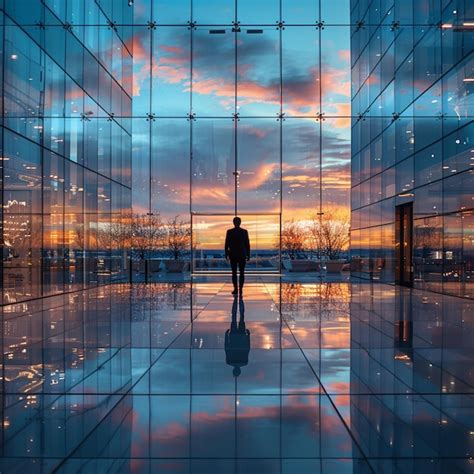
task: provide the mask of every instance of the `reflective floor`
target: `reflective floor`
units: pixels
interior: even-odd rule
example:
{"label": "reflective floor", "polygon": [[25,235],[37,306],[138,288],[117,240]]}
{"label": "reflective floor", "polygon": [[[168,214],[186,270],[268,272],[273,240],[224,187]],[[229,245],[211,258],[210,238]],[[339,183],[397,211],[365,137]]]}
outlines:
{"label": "reflective floor", "polygon": [[472,301],[369,283],[284,283],[255,280],[248,284],[242,301],[232,298],[230,285],[222,281],[136,285],[117,285],[4,307],[2,422],[0,472],[18,472],[251,473],[455,473],[474,472],[474,305]]}

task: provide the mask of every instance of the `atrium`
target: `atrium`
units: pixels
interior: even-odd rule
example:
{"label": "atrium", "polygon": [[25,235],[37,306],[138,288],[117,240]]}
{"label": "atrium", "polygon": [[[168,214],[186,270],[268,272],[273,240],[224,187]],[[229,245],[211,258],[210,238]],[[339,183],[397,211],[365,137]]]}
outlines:
{"label": "atrium", "polygon": [[391,474],[472,473],[474,447],[474,2],[465,0],[0,0],[1,119],[0,126],[0,212],[2,348],[0,472],[119,473]]}

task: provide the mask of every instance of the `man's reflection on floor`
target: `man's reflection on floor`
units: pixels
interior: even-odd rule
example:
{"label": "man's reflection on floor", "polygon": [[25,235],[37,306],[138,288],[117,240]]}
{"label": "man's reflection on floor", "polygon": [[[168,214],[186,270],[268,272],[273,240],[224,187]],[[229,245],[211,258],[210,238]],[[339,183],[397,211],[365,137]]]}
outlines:
{"label": "man's reflection on floor", "polygon": [[[234,367],[233,372],[234,377],[238,377],[241,372],[241,367],[248,364],[248,358],[250,350],[250,331],[246,328],[244,318],[245,307],[243,299],[235,297],[232,306],[232,317],[230,329],[227,330],[225,334],[225,341],[226,363]],[[237,306],[239,309],[239,321],[237,325]]]}

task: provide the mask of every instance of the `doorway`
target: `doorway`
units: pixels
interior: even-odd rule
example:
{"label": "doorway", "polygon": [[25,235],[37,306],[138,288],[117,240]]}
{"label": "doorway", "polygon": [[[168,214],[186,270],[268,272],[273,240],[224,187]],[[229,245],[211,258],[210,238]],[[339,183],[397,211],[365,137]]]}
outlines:
{"label": "doorway", "polygon": [[[210,214],[192,213],[192,272],[198,274],[217,274],[230,272],[230,264],[225,260],[224,249],[225,236],[227,229],[231,228],[235,214]],[[281,259],[280,244],[280,214],[248,214],[238,213],[242,220],[242,227],[248,230],[251,247],[251,258],[247,265],[246,270],[247,274],[276,274],[280,272]]]}
{"label": "doorway", "polygon": [[396,245],[395,274],[395,279],[396,283],[403,286],[412,287],[413,283],[413,203],[412,202],[396,206],[396,219],[395,223]]}

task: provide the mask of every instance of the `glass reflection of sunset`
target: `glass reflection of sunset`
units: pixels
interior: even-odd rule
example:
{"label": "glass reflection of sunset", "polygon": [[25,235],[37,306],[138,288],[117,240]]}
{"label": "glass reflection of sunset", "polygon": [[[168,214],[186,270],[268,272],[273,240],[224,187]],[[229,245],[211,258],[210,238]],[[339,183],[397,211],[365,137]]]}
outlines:
{"label": "glass reflection of sunset", "polygon": [[[348,27],[327,23],[321,31],[312,25],[300,26],[308,21],[301,11],[311,9],[310,5],[297,7],[283,1],[282,17],[286,27],[280,30],[273,26],[280,13],[258,2],[252,6],[252,23],[258,26],[259,34],[248,34],[244,19],[251,13],[245,1],[237,4],[237,12],[242,25],[238,33],[232,32],[233,11],[211,2],[200,2],[193,13],[212,25],[218,19],[220,34],[210,34],[212,28],[198,21],[196,28],[189,31],[183,8],[181,22],[169,12],[159,16],[164,26],[149,30],[145,20],[157,15],[147,2],[137,2],[134,32],[129,41],[134,51],[133,89],[134,163],[134,207],[137,212],[148,212],[151,203],[152,211],[166,218],[179,214],[188,220],[190,213],[233,215],[237,193],[237,214],[282,214],[282,222],[290,220],[305,221],[316,212],[326,212],[330,209],[348,209],[350,184],[350,42]],[[202,249],[219,248],[230,218],[196,223],[193,227]],[[269,223],[259,223],[259,245],[273,248],[280,226],[269,216]],[[322,10],[329,19],[340,18],[340,14],[332,4],[323,1]],[[147,160],[151,161],[151,179],[147,179]],[[155,116],[150,125],[145,118],[151,111]],[[152,154],[147,157],[150,140]]]}

